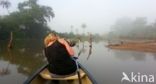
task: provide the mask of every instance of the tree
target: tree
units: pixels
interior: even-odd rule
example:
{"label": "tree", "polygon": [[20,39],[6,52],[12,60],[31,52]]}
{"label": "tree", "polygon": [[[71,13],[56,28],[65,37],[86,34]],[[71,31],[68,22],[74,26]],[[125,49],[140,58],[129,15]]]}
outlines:
{"label": "tree", "polygon": [[84,22],[81,26],[83,30],[83,35],[85,35],[85,29],[87,26]]}
{"label": "tree", "polygon": [[9,10],[8,10],[11,5],[11,3],[7,0],[1,0],[0,3],[1,6],[2,4],[2,7],[7,9],[8,13],[10,13]]}
{"label": "tree", "polygon": [[[2,0],[0,3],[1,6],[2,4],[2,7],[7,9],[8,13],[10,14],[9,10],[8,10],[11,5],[11,3],[7,0]],[[8,48],[11,48],[13,44],[12,45],[13,39],[13,33],[14,32],[10,31],[10,39],[8,44]]]}
{"label": "tree", "polygon": [[37,39],[44,38],[42,37],[46,35],[44,34],[46,34],[50,31],[51,31],[49,27],[47,26],[47,22],[54,17],[54,14],[52,8],[48,6],[43,6],[38,4],[37,1],[38,0],[29,0],[18,4],[18,7],[19,11],[15,11],[9,14],[10,15],[5,15],[2,17],[0,17],[0,37],[3,37],[5,39],[9,36],[7,35],[9,31],[13,31],[15,34],[16,38],[26,38],[31,39],[29,38],[35,39],[33,38]]}
{"label": "tree", "polygon": [[[22,15],[21,15],[22,17],[20,18],[22,18],[25,19],[23,23],[26,28],[25,31],[27,35],[29,38],[33,38],[37,36],[38,38],[45,34],[48,31],[50,31],[48,27],[47,26],[47,20],[51,21],[49,20],[54,17],[54,14],[51,7],[45,6],[41,6],[37,4],[37,0],[30,0],[19,4],[18,7]],[[23,17],[24,16],[24,18]]]}

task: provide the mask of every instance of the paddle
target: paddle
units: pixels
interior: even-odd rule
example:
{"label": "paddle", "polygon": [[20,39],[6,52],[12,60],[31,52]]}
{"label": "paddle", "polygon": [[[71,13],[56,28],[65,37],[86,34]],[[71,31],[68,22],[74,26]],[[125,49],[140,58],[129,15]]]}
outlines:
{"label": "paddle", "polygon": [[77,57],[72,57],[72,58],[75,62],[76,63],[77,71],[79,82],[79,84],[82,84],[80,73],[80,71],[77,59],[79,58]]}

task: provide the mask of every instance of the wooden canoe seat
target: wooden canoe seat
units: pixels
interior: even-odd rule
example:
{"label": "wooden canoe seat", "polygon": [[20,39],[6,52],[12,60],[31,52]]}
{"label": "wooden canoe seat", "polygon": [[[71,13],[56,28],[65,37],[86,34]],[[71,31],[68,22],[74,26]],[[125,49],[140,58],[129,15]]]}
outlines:
{"label": "wooden canoe seat", "polygon": [[[77,73],[71,76],[65,77],[60,77],[62,78],[57,77],[57,78],[51,76],[50,74],[51,74],[48,69],[44,69],[40,74],[41,77],[48,80],[73,80],[78,79],[78,77]],[[80,69],[80,74],[81,78],[85,76],[85,72],[84,74],[83,70]]]}

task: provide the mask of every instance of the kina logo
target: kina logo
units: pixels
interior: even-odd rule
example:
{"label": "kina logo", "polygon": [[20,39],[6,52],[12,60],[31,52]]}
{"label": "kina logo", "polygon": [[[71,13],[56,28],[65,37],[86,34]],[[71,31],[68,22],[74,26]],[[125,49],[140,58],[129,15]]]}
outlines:
{"label": "kina logo", "polygon": [[121,82],[128,81],[126,82],[139,83],[154,83],[154,78],[155,80],[154,75],[148,75],[139,73],[141,72],[136,73],[132,72],[128,74],[127,74],[124,72],[122,72],[123,77],[121,78]]}

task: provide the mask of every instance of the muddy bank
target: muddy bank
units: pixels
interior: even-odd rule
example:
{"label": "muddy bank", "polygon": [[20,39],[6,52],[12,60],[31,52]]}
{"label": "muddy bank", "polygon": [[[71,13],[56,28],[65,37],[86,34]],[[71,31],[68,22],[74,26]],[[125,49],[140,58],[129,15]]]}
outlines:
{"label": "muddy bank", "polygon": [[156,41],[133,41],[129,42],[122,42],[118,44],[109,44],[106,46],[112,49],[128,50],[138,51],[147,52],[152,52],[156,53]]}

